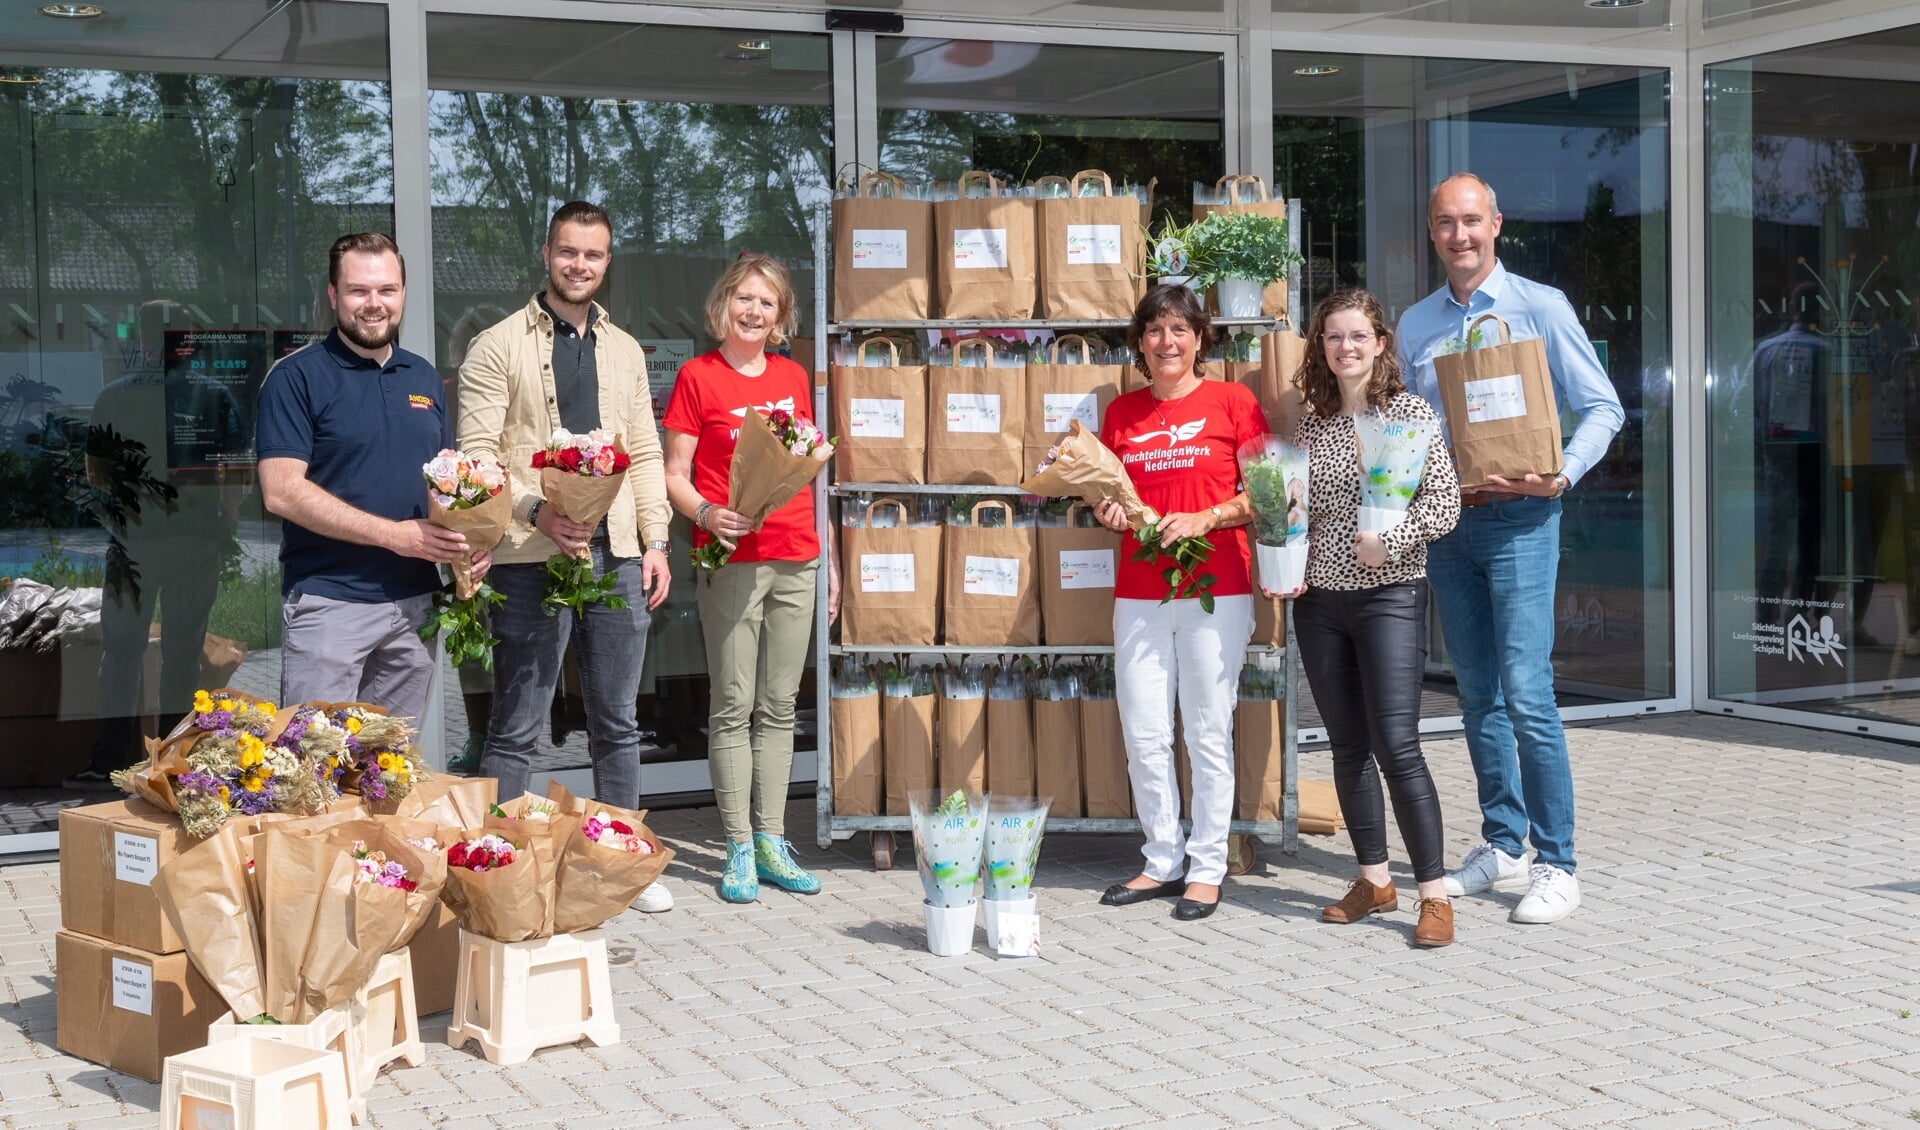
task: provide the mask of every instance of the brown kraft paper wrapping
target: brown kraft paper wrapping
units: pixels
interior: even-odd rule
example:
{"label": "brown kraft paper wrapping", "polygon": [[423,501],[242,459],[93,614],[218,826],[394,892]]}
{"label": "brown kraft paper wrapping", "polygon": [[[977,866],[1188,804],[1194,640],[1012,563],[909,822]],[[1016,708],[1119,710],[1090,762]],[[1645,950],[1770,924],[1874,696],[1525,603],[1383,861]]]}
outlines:
{"label": "brown kraft paper wrapping", "polygon": [[1113,625],[1116,575],[1121,553],[1121,535],[1101,527],[1038,528],[1037,532],[1042,612],[1042,634],[1047,645],[1110,645],[1114,642]]}
{"label": "brown kraft paper wrapping", "polygon": [[1485,485],[1494,474],[1511,479],[1532,473],[1547,477],[1564,468],[1558,410],[1543,342],[1537,338],[1510,343],[1508,326],[1498,315],[1488,314],[1476,319],[1468,329],[1469,342],[1489,319],[1499,327],[1500,344],[1434,357],[1433,361],[1454,458],[1464,490]]}
{"label": "brown kraft paper wrapping", "polygon": [[367,806],[370,810],[445,828],[478,827],[484,821],[489,809],[498,799],[498,780],[488,777],[461,778],[445,773],[420,780],[404,797],[397,800],[386,799]]}
{"label": "brown kraft paper wrapping", "polygon": [[1084,699],[1079,702],[1082,755],[1082,770],[1086,795],[1086,816],[1096,818],[1125,818],[1133,815],[1130,781],[1117,701]]}
{"label": "brown kraft paper wrapping", "polygon": [[[975,337],[954,344],[954,365],[929,366],[926,445],[927,481],[934,484],[1007,485],[1019,482],[1025,475],[1023,438],[1025,409],[1024,368],[993,366],[993,346],[984,338]],[[983,352],[983,365],[963,367],[957,364],[964,350]]]}
{"label": "brown kraft paper wrapping", "polygon": [[1284,605],[1284,598],[1270,597],[1261,592],[1256,584],[1251,595],[1254,614],[1254,628],[1249,640],[1249,646],[1281,647],[1286,644]]}
{"label": "brown kraft paper wrapping", "polygon": [[1157,520],[1157,515],[1141,501],[1120,459],[1100,441],[1095,433],[1075,420],[1069,424],[1068,434],[1058,441],[1059,455],[1047,469],[1028,476],[1019,485],[1024,492],[1042,497],[1074,497],[1091,505],[1112,500],[1122,507],[1128,527],[1137,533]]}
{"label": "brown kraft paper wrapping", "polygon": [[355,882],[355,867],[348,849],[323,837],[301,835],[274,827],[257,837],[255,862],[261,898],[266,1012],[284,1023],[306,1023],[322,1012],[346,1000],[367,981],[380,957],[388,952],[407,918],[406,893],[398,889]]}
{"label": "brown kraft paper wrapping", "polygon": [[1062,356],[1073,357],[1076,347],[1084,360],[1091,362],[1092,345],[1081,335],[1065,335],[1051,343],[1048,363],[1030,362],[1026,368],[1026,391],[1022,476],[1034,473],[1050,448],[1068,432],[1069,421],[1078,419],[1087,431],[1096,433],[1110,403],[1119,394],[1127,365],[1062,363]]}
{"label": "brown kraft paper wrapping", "polygon": [[837,816],[882,816],[885,805],[881,724],[881,694],[875,694],[854,697],[829,696],[832,736],[833,810]]}
{"label": "brown kraft paper wrapping", "polygon": [[986,791],[988,738],[986,698],[949,698],[943,696],[939,702],[938,753],[936,764],[939,791],[944,795],[958,788],[980,793]]}
{"label": "brown kraft paper wrapping", "polygon": [[[658,879],[675,854],[645,822],[646,812],[621,808],[575,797],[559,783],[549,783],[548,797],[562,813],[572,816],[555,864],[554,934],[566,934],[594,929],[627,910],[645,889]],[[584,820],[604,812],[613,819],[629,825],[637,835],[655,845],[653,853],[635,854],[596,843],[585,837]]]}
{"label": "brown kraft paper wrapping", "polygon": [[248,1020],[268,1011],[261,976],[264,964],[258,906],[253,896],[247,865],[252,856],[242,842],[248,830],[242,821],[231,821],[215,833],[161,867],[152,881],[155,897],[194,966],[226,1002],[235,1017]]}
{"label": "brown kraft paper wrapping", "polygon": [[1305,360],[1307,343],[1300,335],[1289,330],[1270,333],[1261,338],[1261,359],[1257,374],[1250,374],[1242,381],[1256,394],[1266,419],[1269,433],[1291,444],[1298,423],[1305,413],[1304,394],[1295,380]]}
{"label": "brown kraft paper wrapping", "polygon": [[[1216,187],[1225,190],[1228,200],[1226,204],[1193,204],[1193,214],[1196,221],[1213,212],[1228,212],[1247,213],[1271,217],[1285,221],[1287,217],[1286,201],[1277,195],[1269,197],[1267,187],[1260,177],[1245,174],[1223,176],[1216,183]],[[1262,314],[1268,317],[1281,317],[1288,313],[1286,281],[1281,280],[1266,285],[1262,295]]]}
{"label": "brown kraft paper wrapping", "polygon": [[389,860],[399,862],[417,885],[413,892],[404,892],[406,912],[401,926],[388,951],[403,949],[438,910],[447,867],[443,850],[425,851],[412,841],[427,839],[439,843],[440,827],[425,821],[386,817],[367,818],[329,825],[320,834],[335,844],[351,849],[354,842],[363,842],[367,848],[385,852]]}
{"label": "brown kraft paper wrapping", "polygon": [[[1035,577],[1036,555],[1034,529],[1012,527],[1012,510],[1005,501],[987,500],[974,505],[972,527],[947,527],[943,581],[944,643],[950,646],[1037,646],[1039,642],[1039,595]],[[998,508],[1008,525],[1003,528],[983,528],[978,524],[986,511]]]}
{"label": "brown kraft paper wrapping", "polygon": [[836,478],[842,482],[922,484],[926,481],[928,371],[925,365],[899,365],[897,344],[881,338],[862,343],[861,350],[884,346],[890,359],[887,367],[837,366],[832,367],[832,426],[840,441],[834,456]]}
{"label": "brown kraft paper wrapping", "polygon": [[860,177],[856,186],[857,196],[832,200],[834,320],[839,321],[926,320],[930,315],[932,214],[932,202],[900,198],[903,186],[898,177],[877,170]]}
{"label": "brown kraft paper wrapping", "polygon": [[483,872],[449,865],[442,900],[459,918],[463,930],[500,941],[522,941],[551,935],[553,877],[550,856],[546,868],[522,838],[492,826],[442,830],[448,843],[474,839],[490,832],[516,842],[515,860],[507,866]]}
{"label": "brown kraft paper wrapping", "polygon": [[[540,471],[542,497],[560,515],[585,526],[596,527],[606,516],[626,480],[625,473],[598,477],[571,473],[556,467],[542,467]],[[584,546],[572,555],[582,560],[590,560],[591,548]],[[612,445],[616,451],[625,452],[624,437],[616,436]]]}
{"label": "brown kraft paper wrapping", "polygon": [[917,790],[932,789],[934,782],[934,757],[933,732],[937,695],[931,694],[906,697],[882,695],[881,712],[886,808],[886,815],[909,815],[908,794]]}
{"label": "brown kraft paper wrapping", "polygon": [[[850,527],[839,530],[843,554],[841,638],[845,644],[897,644],[903,646],[933,646],[938,638],[943,526],[909,527],[906,507],[895,499],[880,499],[868,506],[868,527]],[[891,528],[872,528],[873,515],[884,508],[896,509],[898,525]]]}
{"label": "brown kraft paper wrapping", "polygon": [[[1138,222],[1139,204],[1132,196],[1115,197],[1109,175],[1099,170],[1085,170],[1072,177],[1068,197],[1037,200],[1037,219],[1040,317],[1056,319],[1112,319],[1129,317],[1145,290],[1143,230]],[[1081,195],[1084,184],[1096,183],[1103,189],[1100,195]]]}
{"label": "brown kraft paper wrapping", "polygon": [[[998,195],[1002,185],[988,173],[972,169],[959,178],[959,199],[934,202],[934,277],[938,295],[937,318],[1026,320],[1032,317],[1036,298],[1035,200]],[[965,197],[969,185],[984,182],[990,196]]]}
{"label": "brown kraft paper wrapping", "polygon": [[1243,820],[1277,820],[1281,818],[1283,779],[1282,702],[1270,700],[1243,701],[1237,702],[1235,718],[1235,752],[1236,818]]}
{"label": "brown kraft paper wrapping", "polygon": [[1016,797],[1047,795],[1037,788],[1031,699],[995,699],[990,697],[987,702],[987,729],[990,739],[987,755],[986,779],[988,788],[993,792]]}
{"label": "brown kraft paper wrapping", "polygon": [[1038,795],[1053,796],[1050,816],[1079,817],[1085,813],[1082,782],[1080,748],[1081,717],[1079,701],[1045,701],[1036,699],[1033,704],[1034,764]]}
{"label": "brown kraft paper wrapping", "polygon": [[456,598],[467,599],[473,595],[479,585],[472,579],[472,560],[476,553],[493,549],[504,536],[512,519],[512,496],[508,489],[503,489],[475,507],[456,510],[443,508],[433,499],[430,488],[426,510],[430,524],[462,534],[468,542],[468,554],[450,563]]}
{"label": "brown kraft paper wrapping", "polygon": [[[194,727],[192,715],[188,713],[164,737],[143,739],[148,755],[148,761],[130,768],[123,789],[168,812],[178,812],[178,802],[172,790],[172,779],[189,768],[186,759],[200,739],[210,732]],[[215,699],[230,698],[242,703],[257,704],[266,701],[245,692],[223,687],[209,693]],[[274,724],[263,740],[270,742],[279,735],[293,715],[295,708],[290,706],[279,709]]]}
{"label": "brown kraft paper wrapping", "polygon": [[810,455],[796,455],[781,443],[768,417],[750,409],[741,425],[729,469],[728,507],[745,517],[756,529],[771,514],[783,506],[817,477],[834,451],[832,444],[823,444]]}

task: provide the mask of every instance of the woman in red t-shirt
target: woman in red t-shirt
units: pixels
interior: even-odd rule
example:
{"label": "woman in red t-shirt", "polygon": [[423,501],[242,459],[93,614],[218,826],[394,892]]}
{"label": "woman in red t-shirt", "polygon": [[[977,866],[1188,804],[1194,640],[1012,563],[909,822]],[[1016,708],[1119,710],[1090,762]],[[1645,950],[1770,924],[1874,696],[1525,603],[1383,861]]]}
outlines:
{"label": "woman in red t-shirt", "polygon": [[[706,301],[707,328],[720,346],[681,365],[664,420],[666,486],[672,505],[693,521],[695,548],[715,539],[734,550],[727,564],[696,579],[696,599],[706,650],[710,691],[709,758],[715,796],[730,849],[720,894],[730,902],[753,902],[761,878],[796,893],[817,893],[820,881],[794,861],[783,827],[792,759],[795,699],[805,666],[813,623],[820,552],[812,490],[803,490],[754,529],[744,516],[727,508],[731,460],[745,413],[784,409],[799,419],[812,421],[811,382],[800,364],[765,350],[786,341],[794,326],[795,296],[783,266],[764,256],[742,256],[723,274]],[[830,613],[837,611],[837,592],[830,592]]]}
{"label": "woman in red t-shirt", "polygon": [[[1103,904],[1121,905],[1178,894],[1174,917],[1194,921],[1214,912],[1226,872],[1227,839],[1235,791],[1232,732],[1238,679],[1253,625],[1248,543],[1242,528],[1252,511],[1239,482],[1237,449],[1265,432],[1264,418],[1255,396],[1239,383],[1204,379],[1197,360],[1213,343],[1213,329],[1191,289],[1157,284],[1137,306],[1126,338],[1150,386],[1118,397],[1107,408],[1101,440],[1119,456],[1143,502],[1157,512],[1163,545],[1188,537],[1207,536],[1213,547],[1196,574],[1211,577],[1212,612],[1187,585],[1170,601],[1164,573],[1175,561],[1165,553],[1150,562],[1135,562],[1139,539],[1127,531],[1117,578],[1114,620],[1117,688],[1134,801],[1146,839],[1142,874],[1103,893]],[[1183,836],[1172,746],[1176,700],[1192,772],[1192,832]],[[1110,501],[1095,511],[1105,526],[1124,531],[1124,513]]]}

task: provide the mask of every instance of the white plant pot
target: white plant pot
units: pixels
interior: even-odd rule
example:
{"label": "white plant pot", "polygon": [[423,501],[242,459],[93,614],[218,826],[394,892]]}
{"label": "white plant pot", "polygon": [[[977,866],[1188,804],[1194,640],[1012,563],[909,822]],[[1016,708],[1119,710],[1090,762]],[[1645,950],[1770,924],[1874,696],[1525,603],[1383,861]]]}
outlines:
{"label": "white plant pot", "polygon": [[1000,900],[984,899],[987,941],[999,956],[1010,957],[1038,956],[1037,896],[1029,894],[1023,898]]}
{"label": "white plant pot", "polygon": [[971,952],[975,922],[979,911],[974,900],[961,907],[937,907],[923,900],[923,908],[929,951],[938,956],[958,956]]}
{"label": "white plant pot", "polygon": [[1397,527],[1405,518],[1406,510],[1378,507],[1360,506],[1357,511],[1357,532],[1383,534]]}
{"label": "white plant pot", "polygon": [[1305,540],[1296,545],[1274,546],[1255,542],[1259,580],[1263,592],[1270,597],[1291,592],[1304,585],[1309,545]]}
{"label": "white plant pot", "polygon": [[1264,286],[1260,281],[1248,279],[1226,278],[1217,282],[1220,315],[1225,318],[1257,318],[1262,316],[1262,298]]}

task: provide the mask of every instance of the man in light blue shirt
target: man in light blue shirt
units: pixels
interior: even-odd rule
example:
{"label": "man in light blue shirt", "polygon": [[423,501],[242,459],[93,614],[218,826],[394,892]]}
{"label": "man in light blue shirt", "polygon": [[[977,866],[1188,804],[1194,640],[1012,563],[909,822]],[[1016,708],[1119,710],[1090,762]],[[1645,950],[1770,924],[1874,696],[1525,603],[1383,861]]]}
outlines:
{"label": "man in light blue shirt", "polygon": [[[1457,528],[1429,547],[1428,574],[1455,672],[1468,745],[1477,778],[1484,839],[1444,881],[1453,898],[1494,888],[1526,891],[1510,917],[1522,923],[1549,923],[1565,917],[1580,904],[1573,854],[1574,806],[1569,758],[1552,686],[1553,606],[1559,550],[1560,498],[1601,458],[1625,419],[1619,400],[1569,302],[1560,291],[1507,272],[1494,254],[1502,220],[1493,189],[1473,173],[1458,173],[1440,182],[1429,197],[1429,235],[1447,273],[1448,284],[1407,310],[1398,324],[1397,347],[1412,388],[1446,418],[1432,358],[1466,349],[1470,324],[1481,315],[1495,312],[1508,323],[1512,340],[1542,339],[1558,404],[1579,416],[1578,428],[1565,446],[1562,471],[1462,484],[1463,508]],[[1531,868],[1524,857],[1529,839],[1536,852]]]}

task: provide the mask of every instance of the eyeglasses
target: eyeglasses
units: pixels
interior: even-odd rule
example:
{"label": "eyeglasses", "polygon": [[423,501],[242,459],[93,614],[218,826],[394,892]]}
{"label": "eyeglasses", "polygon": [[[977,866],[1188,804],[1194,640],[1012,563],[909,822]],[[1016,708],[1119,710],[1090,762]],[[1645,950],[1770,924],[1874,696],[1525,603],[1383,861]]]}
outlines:
{"label": "eyeglasses", "polygon": [[1349,334],[1333,333],[1321,333],[1321,338],[1327,346],[1337,349],[1349,343],[1358,348],[1364,348],[1376,339],[1376,335],[1367,331],[1360,331]]}

